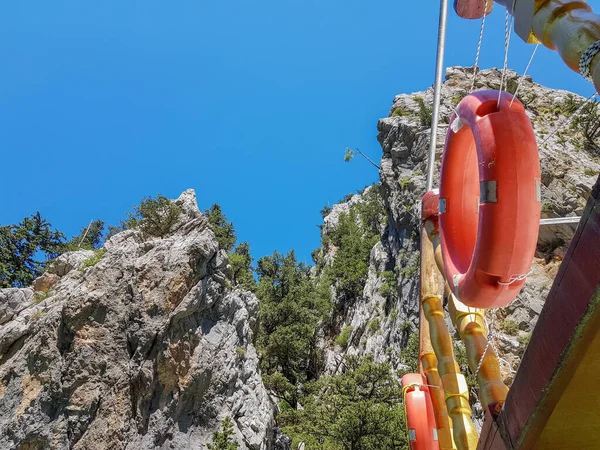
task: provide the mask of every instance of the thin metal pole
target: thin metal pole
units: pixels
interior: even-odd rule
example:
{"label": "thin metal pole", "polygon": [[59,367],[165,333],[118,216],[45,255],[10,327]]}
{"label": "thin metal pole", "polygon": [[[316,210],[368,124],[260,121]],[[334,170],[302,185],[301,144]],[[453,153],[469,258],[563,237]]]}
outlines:
{"label": "thin metal pole", "polygon": [[548,218],[542,219],[540,220],[540,224],[541,226],[546,225],[567,224],[577,223],[580,221],[581,217],[565,217],[563,218]]}
{"label": "thin metal pole", "polygon": [[435,164],[435,153],[437,141],[437,131],[439,115],[439,110],[441,94],[441,89],[443,73],[445,44],[447,16],[448,5],[446,0],[440,0],[440,7],[438,37],[434,94],[430,140],[427,183],[427,191],[431,190],[433,186],[433,176]]}
{"label": "thin metal pole", "polygon": [[380,166],[378,165],[374,162],[366,155],[357,148],[356,151],[361,155],[369,162],[377,168],[380,169]]}
{"label": "thin metal pole", "polygon": [[81,246],[84,240],[87,235],[93,221],[94,220],[91,220],[84,234],[79,243],[78,248],[81,248]]}

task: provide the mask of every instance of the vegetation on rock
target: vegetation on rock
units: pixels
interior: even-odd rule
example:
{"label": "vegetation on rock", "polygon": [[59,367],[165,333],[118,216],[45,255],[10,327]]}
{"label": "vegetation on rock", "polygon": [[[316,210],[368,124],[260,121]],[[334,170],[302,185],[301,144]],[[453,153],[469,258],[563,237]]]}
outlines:
{"label": "vegetation on rock", "polygon": [[90,222],[89,226],[82,227],[79,235],[75,236],[69,241],[64,244],[62,250],[63,252],[70,251],[74,251],[82,249],[90,250],[97,249],[103,244],[103,234],[105,225],[102,220],[97,219]]}
{"label": "vegetation on rock", "polygon": [[303,410],[286,410],[280,414],[279,420],[285,433],[291,437],[294,444],[304,442],[307,449],[348,450],[408,449],[401,387],[389,363],[378,364],[368,357],[361,358],[347,356],[341,374],[334,376],[325,376],[316,381],[305,384],[302,400]]}
{"label": "vegetation on rock", "polygon": [[208,444],[208,450],[236,450],[239,448],[239,444],[233,440],[234,432],[232,421],[230,417],[226,417],[221,423],[222,431],[217,431],[213,433],[212,442]]}
{"label": "vegetation on rock", "polygon": [[213,204],[209,209],[203,212],[207,215],[210,228],[215,234],[218,243],[221,248],[227,251],[231,251],[236,243],[236,238],[235,229],[233,223],[228,221],[221,208],[218,204]]}
{"label": "vegetation on rock", "polygon": [[311,279],[310,267],[298,262],[292,249],[286,256],[277,252],[270,256],[259,258],[257,266],[258,284],[256,293],[260,300],[260,328],[257,343],[261,358],[261,366],[263,371],[265,384],[272,389],[275,394],[296,408],[297,402],[296,386],[317,376],[322,365],[322,355],[317,347],[318,327],[330,309],[330,298],[321,293]]}
{"label": "vegetation on rock", "polygon": [[128,213],[128,218],[122,225],[127,228],[139,228],[144,233],[150,236],[160,237],[164,237],[171,232],[179,217],[181,209],[178,205],[167,198],[159,194],[156,198],[149,197],[145,197],[140,204],[134,207],[134,213]]}

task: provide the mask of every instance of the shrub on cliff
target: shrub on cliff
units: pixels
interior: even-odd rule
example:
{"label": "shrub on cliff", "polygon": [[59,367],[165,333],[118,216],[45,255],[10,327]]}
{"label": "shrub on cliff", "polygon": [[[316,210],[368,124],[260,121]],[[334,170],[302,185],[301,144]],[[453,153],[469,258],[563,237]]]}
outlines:
{"label": "shrub on cliff", "polygon": [[238,286],[250,291],[254,291],[256,287],[256,284],[254,279],[251,265],[253,259],[250,253],[250,245],[246,242],[242,242],[231,252],[229,254],[229,260],[232,270],[232,282],[234,286]]}
{"label": "shrub on cliff", "polygon": [[226,417],[221,423],[222,431],[217,431],[213,433],[213,437],[212,442],[208,444],[208,450],[237,450],[240,445],[231,438],[234,434],[233,425],[230,417]]}
{"label": "shrub on cliff", "polygon": [[363,194],[363,201],[356,204],[346,213],[340,214],[337,225],[323,237],[322,244],[324,248],[332,244],[336,249],[335,256],[331,265],[325,268],[324,277],[335,281],[336,288],[339,293],[351,298],[361,295],[368,272],[369,257],[371,250],[380,237],[380,227],[385,223],[386,219],[383,203],[379,190],[379,186],[372,186],[370,190]]}
{"label": "shrub on cliff", "polygon": [[227,251],[231,251],[235,245],[236,239],[235,229],[233,223],[228,221],[221,208],[218,204],[213,204],[209,209],[203,212],[207,215],[210,228],[215,235],[220,247]]}
{"label": "shrub on cliff", "polygon": [[181,212],[181,208],[176,204],[167,198],[159,194],[156,198],[146,197],[142,200],[140,204],[134,207],[134,212],[127,214],[128,218],[121,224],[123,228],[140,228],[142,232],[151,236],[164,237],[169,234],[177,221]]}

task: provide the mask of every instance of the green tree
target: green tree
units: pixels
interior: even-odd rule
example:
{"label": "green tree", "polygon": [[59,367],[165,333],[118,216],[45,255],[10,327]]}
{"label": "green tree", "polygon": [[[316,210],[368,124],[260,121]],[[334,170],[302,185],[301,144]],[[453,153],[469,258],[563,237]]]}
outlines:
{"label": "green tree", "polygon": [[367,234],[363,231],[358,219],[358,215],[355,209],[351,209],[349,213],[344,213],[340,215],[337,226],[332,231],[329,236],[330,242],[337,247],[334,259],[326,274],[333,279],[339,292],[347,297],[354,298],[361,294],[367,276],[370,251],[379,238],[377,235]]}
{"label": "green tree", "polygon": [[64,245],[64,251],[71,251],[81,249],[89,249],[87,250],[98,249],[101,245],[103,240],[104,222],[98,219],[92,221],[89,225],[81,228],[80,234],[74,237]]}
{"label": "green tree", "polygon": [[209,225],[215,236],[221,248],[227,251],[231,251],[235,245],[236,239],[235,229],[233,223],[228,221],[221,208],[218,204],[213,204],[208,210],[204,211],[208,218]]}
{"label": "green tree", "polygon": [[178,205],[162,195],[158,194],[156,198],[146,197],[142,200],[140,204],[134,207],[134,213],[128,213],[128,218],[120,224],[126,229],[131,228],[140,228],[143,233],[153,236],[160,237],[164,237],[170,233],[173,227],[178,221],[181,209]]}
{"label": "green tree", "polygon": [[307,450],[359,450],[408,449],[400,383],[394,376],[391,366],[387,363],[377,364],[369,357],[358,358],[347,356],[343,365],[343,371],[340,375],[324,377],[305,386],[305,395],[301,400],[304,410],[287,410],[278,417],[285,433],[292,438],[293,442],[305,442]]}
{"label": "green tree", "polygon": [[290,385],[283,383],[280,377],[272,380],[271,386],[275,394],[286,400],[295,408],[297,401],[295,387],[306,380],[313,379],[318,375],[322,362],[322,355],[317,346],[317,329],[322,319],[330,311],[330,298],[319,291],[311,278],[310,267],[296,261],[293,249],[286,255],[276,252],[271,256],[260,258],[257,265],[258,284],[256,293],[260,300],[260,328],[257,342],[261,357],[261,366],[265,375],[281,374]]}
{"label": "green tree", "polygon": [[324,278],[335,284],[337,290],[343,298],[350,299],[360,296],[368,274],[369,260],[371,250],[380,237],[380,228],[386,219],[384,212],[383,200],[379,191],[380,187],[375,185],[368,192],[364,193],[362,201],[356,204],[346,213],[340,214],[336,226],[323,236],[322,242],[323,248],[331,245],[336,248],[335,256],[331,265],[326,268],[323,274]]}
{"label": "green tree", "polygon": [[47,260],[58,256],[62,250],[64,235],[51,227],[53,226],[38,213],[24,219],[18,224],[9,225],[0,227],[0,287],[24,287],[30,285],[33,280],[40,275],[46,262],[38,260],[41,252]]}
{"label": "green tree", "polygon": [[236,450],[239,448],[239,444],[233,440],[232,436],[234,436],[234,430],[231,418],[227,417],[221,422],[222,431],[216,431],[213,433],[212,442],[208,444],[208,450]]}
{"label": "green tree", "polygon": [[[345,152],[344,161],[347,162],[351,161],[354,158],[355,154],[353,149],[347,148],[346,147]],[[357,148],[356,152],[362,156],[371,164],[377,168],[380,169],[380,167],[367,156]]]}
{"label": "green tree", "polygon": [[112,226],[114,225],[108,225],[108,231],[106,236],[105,239],[106,240],[110,239],[111,237],[127,229],[127,226],[122,221],[120,225]]}
{"label": "green tree", "polygon": [[242,242],[233,251],[229,253],[229,260],[232,270],[232,281],[235,286],[239,286],[250,291],[254,291],[256,287],[251,266],[253,259],[250,253],[250,245],[246,242]]}

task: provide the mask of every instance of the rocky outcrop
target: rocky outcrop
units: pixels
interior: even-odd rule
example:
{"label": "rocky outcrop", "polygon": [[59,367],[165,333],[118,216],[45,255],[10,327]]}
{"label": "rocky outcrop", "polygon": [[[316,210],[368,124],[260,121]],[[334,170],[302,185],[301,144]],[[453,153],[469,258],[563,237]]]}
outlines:
{"label": "rocky outcrop", "polygon": [[[378,121],[378,137],[383,153],[380,164],[380,182],[389,223],[381,233],[381,240],[372,248],[368,277],[361,296],[343,319],[343,325],[353,327],[347,350],[330,345],[327,358],[330,370],[334,370],[342,354],[373,354],[378,361],[390,361],[397,368],[401,368],[401,360],[397,357],[418,325],[418,285],[420,201],[425,191],[430,128],[427,123],[428,107],[434,101],[432,88],[423,92],[396,95],[389,116]],[[575,216],[581,213],[600,168],[599,155],[585,149],[581,133],[567,125],[566,119],[573,112],[569,104],[586,100],[566,91],[549,89],[533,82],[529,76],[521,81],[518,97],[525,104],[539,143],[542,172],[542,217]],[[495,334],[502,360],[502,370],[507,383],[511,382],[530,333],[540,313],[558,267],[575,229],[574,224],[541,227],[535,261],[523,291],[513,303],[495,311]],[[471,87],[473,72],[471,68],[452,67],[447,70],[442,92],[441,123],[437,131],[436,154],[436,175],[439,170],[445,137],[452,112]],[[499,89],[501,73],[498,69],[480,71],[476,76],[475,89]],[[396,291],[391,301],[382,296],[383,272],[396,267]],[[362,200],[357,194],[349,203],[334,206],[323,227],[325,235],[330,229],[330,216]],[[520,80],[514,71],[507,71],[507,86],[513,93]],[[376,330],[368,325],[376,320],[379,325]]]}
{"label": "rocky outcrop", "polygon": [[[198,210],[193,191],[186,191],[177,201],[184,211],[173,233],[163,239],[144,237],[136,229],[120,232],[105,243],[105,253],[76,252],[63,255],[51,265],[46,276],[57,277],[37,293],[32,289],[5,289],[0,291],[0,449],[205,449],[222,418],[231,415],[240,449],[270,449],[273,444],[274,407],[261,381],[257,355],[253,342],[257,327],[258,301],[254,294],[229,288],[227,254],[219,248],[205,217]],[[101,258],[91,267],[89,257]]]}

